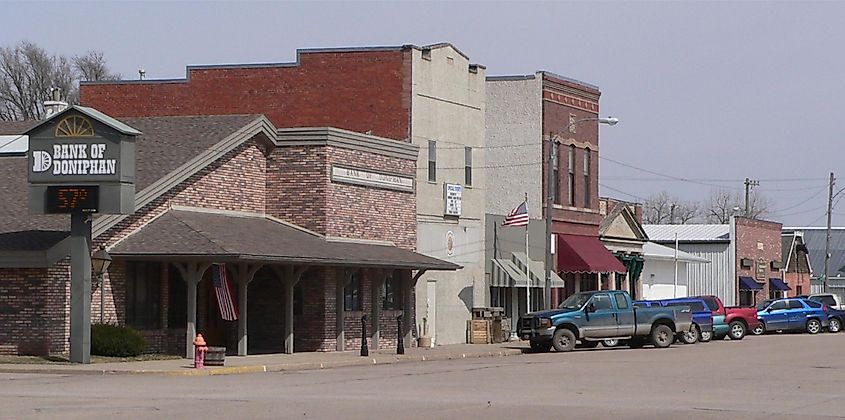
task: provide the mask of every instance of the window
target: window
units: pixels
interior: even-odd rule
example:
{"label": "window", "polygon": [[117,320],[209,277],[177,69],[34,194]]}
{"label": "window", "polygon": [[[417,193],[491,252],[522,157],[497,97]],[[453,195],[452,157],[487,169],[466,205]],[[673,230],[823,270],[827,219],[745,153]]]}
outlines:
{"label": "window", "polygon": [[796,300],[790,300],[789,303],[789,309],[804,309],[804,306],[800,301]]}
{"label": "window", "polygon": [[575,187],[574,171],[575,163],[575,148],[574,144],[569,146],[568,161],[568,202],[569,206],[575,206],[575,201],[574,195]]}
{"label": "window", "polygon": [[584,208],[590,208],[591,204],[591,197],[590,174],[590,149],[585,149],[584,154],[583,165],[584,187]]}
{"label": "window", "polygon": [[788,309],[789,306],[788,301],[784,300],[780,300],[782,301],[777,301],[772,304],[770,308],[772,309],[770,310],[783,310]]}
{"label": "window", "polygon": [[560,189],[560,164],[561,160],[559,155],[560,149],[559,145],[555,142],[552,142],[551,145],[554,149],[552,164],[552,190],[551,192],[554,204],[561,204]]}
{"label": "window", "polygon": [[436,141],[432,140],[428,140],[428,182],[436,182]]}
{"label": "window", "polygon": [[349,277],[344,287],[344,311],[359,311],[362,309],[361,300],[362,296],[359,275],[356,273],[352,273]]}
{"label": "window", "polygon": [[465,147],[465,186],[472,186],[472,147]]}
{"label": "window", "polygon": [[591,303],[594,305],[596,311],[603,310],[608,310],[612,309],[611,301],[609,296],[605,294],[598,294],[593,296]]}
{"label": "window", "polygon": [[178,269],[170,264],[168,278],[169,285],[168,306],[168,328],[184,328],[187,324],[187,311],[186,307],[187,297],[187,286]]}
{"label": "window", "polygon": [[386,310],[397,310],[402,309],[402,298],[401,279],[393,273],[385,281],[384,286],[382,289],[382,308]]}
{"label": "window", "polygon": [[628,302],[624,295],[622,294],[615,294],[615,298],[616,304],[618,309],[626,309],[630,306],[628,306]]}
{"label": "window", "polygon": [[160,279],[162,271],[160,263],[142,262],[129,262],[127,266],[126,299],[126,321],[127,325],[141,329],[157,329],[160,325]]}
{"label": "window", "polygon": [[491,287],[491,297],[490,303],[491,307],[500,307],[504,308],[505,313],[507,317],[511,316],[512,305],[511,304],[512,292],[512,288],[506,287]]}
{"label": "window", "polygon": [[832,296],[828,295],[823,295],[819,296],[813,296],[812,299],[823,303],[829,306],[836,306],[836,302],[834,298]]}
{"label": "window", "polygon": [[803,302],[810,307],[810,308],[817,309],[818,309],[822,307],[822,303],[810,300],[807,300]]}
{"label": "window", "polygon": [[709,311],[704,305],[702,302],[690,302],[689,306],[693,312],[702,312]]}

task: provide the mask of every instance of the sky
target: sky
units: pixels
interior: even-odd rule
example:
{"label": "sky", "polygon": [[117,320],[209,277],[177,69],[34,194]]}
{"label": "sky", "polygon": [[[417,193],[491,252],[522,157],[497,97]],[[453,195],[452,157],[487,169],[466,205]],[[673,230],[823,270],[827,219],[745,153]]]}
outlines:
{"label": "sky", "polygon": [[[0,26],[0,46],[10,46],[26,39],[54,53],[73,55],[96,49],[103,52],[111,68],[129,79],[136,79],[139,67],[145,69],[147,79],[184,77],[186,65],[295,61],[296,48],[452,43],[493,75],[530,74],[542,69],[597,85],[601,91],[600,114],[620,117],[620,124],[600,129],[600,195],[640,202],[664,190],[681,201],[703,201],[716,190],[744,193],[744,178],[760,181],[755,190],[774,203],[767,218],[791,226],[825,226],[829,173],[843,177],[835,184],[834,193],[845,187],[842,149],[845,145],[845,132],[840,123],[845,95],[845,24],[845,2],[636,2],[591,1],[587,2],[211,2],[0,2],[5,18]],[[833,208],[833,226],[845,226],[845,205]]]}

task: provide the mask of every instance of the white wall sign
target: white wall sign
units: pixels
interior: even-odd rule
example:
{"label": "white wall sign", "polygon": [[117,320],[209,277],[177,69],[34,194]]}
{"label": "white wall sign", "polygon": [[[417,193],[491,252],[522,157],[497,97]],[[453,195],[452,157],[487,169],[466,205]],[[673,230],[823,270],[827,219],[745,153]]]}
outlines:
{"label": "white wall sign", "polygon": [[445,204],[444,214],[448,216],[461,216],[461,210],[462,186],[457,184],[444,184]]}
{"label": "white wall sign", "polygon": [[332,181],[346,183],[410,192],[414,192],[414,179],[411,177],[383,173],[346,167],[332,166]]}

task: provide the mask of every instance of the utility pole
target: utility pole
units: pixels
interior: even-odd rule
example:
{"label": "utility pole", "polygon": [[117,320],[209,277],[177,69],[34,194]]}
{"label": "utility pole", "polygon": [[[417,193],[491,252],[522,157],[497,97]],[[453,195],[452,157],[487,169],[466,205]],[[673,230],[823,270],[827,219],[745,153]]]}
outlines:
{"label": "utility pole", "polygon": [[670,213],[669,224],[674,224],[674,214],[676,206],[675,202],[674,204],[673,202],[670,207]]}
{"label": "utility pole", "polygon": [[744,217],[749,217],[749,200],[750,190],[752,187],[759,186],[759,181],[755,180],[751,180],[747,177],[744,182],[745,186],[745,208]]}
{"label": "utility pole", "polygon": [[829,181],[829,192],[827,212],[826,244],[825,248],[824,265],[823,293],[828,293],[828,276],[830,253],[831,227],[831,217],[832,211],[833,191],[835,180],[833,171],[832,173],[831,171]]}
{"label": "utility pole", "polygon": [[554,188],[554,169],[557,164],[557,142],[554,133],[549,133],[549,157],[547,171],[547,193],[545,211],[545,275],[544,296],[547,310],[552,309],[551,288],[551,265],[552,267],[551,248],[552,214],[554,200],[556,192]]}

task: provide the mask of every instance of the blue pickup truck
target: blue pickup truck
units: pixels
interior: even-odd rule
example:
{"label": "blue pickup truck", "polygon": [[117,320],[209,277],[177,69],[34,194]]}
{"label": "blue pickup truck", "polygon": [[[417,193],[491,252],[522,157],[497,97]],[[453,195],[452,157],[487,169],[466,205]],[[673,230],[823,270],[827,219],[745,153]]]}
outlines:
{"label": "blue pickup truck", "polygon": [[659,348],[670,347],[677,334],[689,331],[692,327],[690,307],[669,308],[665,307],[635,308],[628,293],[623,291],[593,291],[574,294],[562,302],[557,309],[530,313],[520,318],[518,325],[520,338],[529,340],[532,350],[546,353],[553,347],[560,352],[571,351],[579,340],[582,347],[595,348],[602,340],[613,339],[627,340],[629,346],[633,348],[642,347],[647,341]]}

